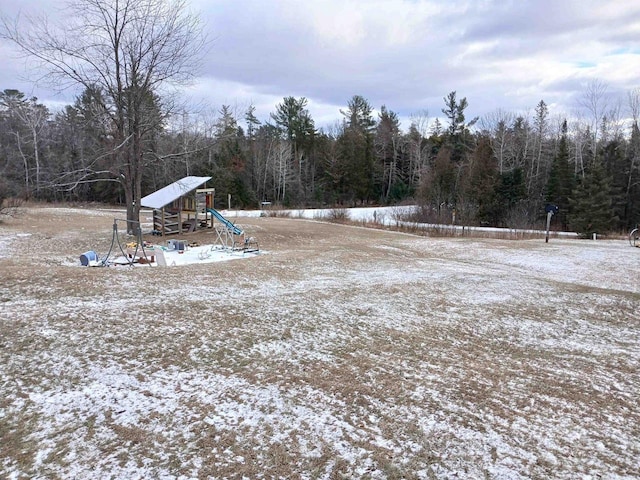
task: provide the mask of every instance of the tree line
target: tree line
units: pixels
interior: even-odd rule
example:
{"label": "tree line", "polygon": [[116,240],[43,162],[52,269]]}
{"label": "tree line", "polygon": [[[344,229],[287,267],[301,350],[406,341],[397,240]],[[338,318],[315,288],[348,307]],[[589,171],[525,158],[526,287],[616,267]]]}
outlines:
{"label": "tree line", "polygon": [[533,227],[544,214],[545,203],[559,206],[554,226],[586,234],[628,229],[640,219],[640,136],[638,129],[640,90],[629,92],[626,101],[611,99],[603,82],[592,80],[580,100],[580,113],[570,118],[552,118],[543,99],[529,115],[498,110],[482,118],[467,118],[468,101],[453,91],[444,97],[441,111],[432,117],[426,111],[413,115],[407,130],[403,130],[398,114],[383,104],[376,111],[367,99],[357,94],[348,100],[333,126],[318,129],[309,111],[307,98],[285,97],[265,119],[257,119],[253,105],[241,110],[225,104],[212,115],[189,113],[177,102],[174,88],[188,83],[195,75],[207,44],[199,17],[189,11],[187,0],[71,0],[69,14],[61,25],[35,18],[26,23],[0,16],[0,38],[9,41],[47,73],[46,78],[57,88],[75,88],[81,93],[72,104],[55,113],[18,90],[7,88],[0,95],[0,198],[14,197],[50,201],[99,201],[126,205],[129,233],[133,233],[139,214],[141,197],[187,175],[212,176],[219,205],[231,195],[234,207],[254,208],[263,202],[290,207],[381,205],[417,202],[424,221],[516,227]]}
{"label": "tree line", "polygon": [[[540,101],[531,117],[498,111],[480,119],[466,120],[467,101],[454,91],[443,98],[442,121],[423,112],[411,117],[409,128],[404,132],[397,114],[383,105],[376,115],[368,100],[355,94],[340,113],[343,118],[330,128],[317,129],[304,98],[285,97],[265,121],[257,119],[253,105],[241,112],[224,104],[212,119],[184,113],[163,118],[157,99],[149,95],[137,119],[144,128],[139,140],[142,197],[186,175],[212,176],[218,203],[225,205],[230,194],[235,208],[257,208],[263,201],[287,207],[382,205],[418,202],[426,221],[526,228],[538,224],[547,202],[559,206],[555,226],[584,233],[625,230],[637,223],[640,213],[640,137],[636,108],[626,121],[605,111],[591,122],[585,119],[551,119],[545,101]],[[113,158],[114,142],[113,122],[99,91],[87,90],[63,110],[52,114],[44,105],[18,91],[9,89],[0,92],[0,189],[6,197],[55,201],[125,203],[127,198]],[[637,99],[637,93],[628,95],[631,107]]]}

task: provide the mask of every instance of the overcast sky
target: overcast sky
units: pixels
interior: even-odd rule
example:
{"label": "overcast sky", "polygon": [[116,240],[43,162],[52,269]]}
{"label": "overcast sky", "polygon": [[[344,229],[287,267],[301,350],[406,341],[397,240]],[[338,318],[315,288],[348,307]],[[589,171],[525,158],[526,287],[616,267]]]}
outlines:
{"label": "overcast sky", "polygon": [[[627,92],[640,87],[640,2],[636,0],[383,0],[308,0],[191,0],[191,8],[200,12],[212,42],[197,82],[188,89],[189,97],[218,110],[223,103],[244,110],[248,104],[255,104],[258,118],[264,121],[285,96],[306,97],[316,125],[325,126],[341,118],[340,111],[354,94],[363,95],[376,110],[383,104],[404,118],[426,109],[431,117],[442,116],[443,98],[453,90],[468,100],[467,118],[489,114],[499,109],[516,113],[531,112],[542,98],[549,106],[552,114],[573,114],[590,81],[598,80],[607,86],[609,94],[626,102]],[[17,88],[53,106],[55,102],[72,102],[75,91],[56,97],[50,90],[27,83],[20,77],[25,65],[14,57],[10,46],[0,41],[0,89]],[[44,10],[55,12],[60,0],[0,0],[0,10],[6,14]]]}

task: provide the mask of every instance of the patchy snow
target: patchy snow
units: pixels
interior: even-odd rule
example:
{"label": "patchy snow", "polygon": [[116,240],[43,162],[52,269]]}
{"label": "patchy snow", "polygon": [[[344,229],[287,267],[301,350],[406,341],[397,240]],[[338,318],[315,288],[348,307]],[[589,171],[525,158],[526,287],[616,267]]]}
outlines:
{"label": "patchy snow", "polygon": [[11,255],[12,248],[15,243],[27,238],[31,236],[31,233],[16,233],[9,235],[0,235],[0,258],[5,258]]}
{"label": "patchy snow", "polygon": [[[211,244],[209,245],[187,246],[184,250],[180,251],[173,249],[169,249],[157,245],[150,247],[138,251],[135,256],[126,257],[122,255],[116,256],[109,258],[104,257],[94,262],[90,262],[89,266],[120,265],[147,266],[159,266],[158,259],[161,254],[164,259],[164,267],[179,266],[198,264],[205,264],[230,260],[247,259],[267,252],[257,250],[253,251],[234,250],[229,248],[224,248],[219,245]],[[139,263],[140,259],[148,261],[145,263]]]}
{"label": "patchy snow", "polygon": [[[0,476],[8,478],[501,478],[586,478],[633,479],[640,470],[640,316],[640,252],[621,241],[501,241],[481,239],[431,239],[349,227],[267,218],[260,220],[270,253],[231,264],[216,262],[169,269],[74,269],[55,263],[43,268],[31,242],[43,241],[37,234],[20,239],[26,251],[17,261],[2,260],[0,319]],[[16,251],[15,233],[0,230],[0,248]],[[52,253],[69,239],[55,237],[46,244]],[[269,236],[281,236],[279,243],[268,245]],[[179,259],[203,252],[189,249]]]}
{"label": "patchy snow", "polygon": [[10,251],[9,248],[10,244],[13,240],[13,238],[8,236],[4,236],[6,237],[0,237],[0,258],[4,258],[10,255]]}
{"label": "patchy snow", "polygon": [[[405,206],[369,207],[343,208],[295,209],[275,210],[274,213],[293,218],[321,220],[329,219],[338,213],[346,215],[346,218],[354,222],[384,225],[389,226],[402,226],[421,229],[438,229],[457,234],[465,233],[469,235],[475,233],[500,234],[511,234],[546,235],[543,230],[469,226],[446,224],[435,224],[412,222],[405,221],[404,218],[414,213],[418,207],[413,205]],[[270,210],[226,210],[221,212],[228,218],[251,217],[269,215]],[[570,232],[554,231],[553,235],[558,237],[577,238],[576,233]]]}

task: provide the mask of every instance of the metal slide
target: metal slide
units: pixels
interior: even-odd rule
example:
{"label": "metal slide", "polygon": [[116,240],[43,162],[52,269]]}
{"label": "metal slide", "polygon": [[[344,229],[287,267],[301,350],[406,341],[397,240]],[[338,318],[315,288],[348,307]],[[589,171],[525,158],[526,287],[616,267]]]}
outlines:
{"label": "metal slide", "polygon": [[243,230],[236,226],[231,221],[227,219],[216,210],[208,207],[207,211],[210,213],[220,222],[232,233],[235,235],[241,235],[244,233]]}

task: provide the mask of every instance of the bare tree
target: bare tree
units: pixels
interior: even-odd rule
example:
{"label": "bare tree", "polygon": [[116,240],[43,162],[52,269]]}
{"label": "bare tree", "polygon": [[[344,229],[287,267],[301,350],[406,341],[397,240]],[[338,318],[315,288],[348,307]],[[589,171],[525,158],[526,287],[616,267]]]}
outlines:
{"label": "bare tree", "polygon": [[[584,178],[585,174],[585,156],[587,153],[589,142],[591,135],[589,127],[583,116],[580,112],[574,114],[569,126],[569,133],[572,140],[572,148],[574,168],[574,173],[578,176]],[[559,126],[557,130],[559,131]]]}
{"label": "bare tree", "polygon": [[636,88],[628,92],[628,104],[631,115],[631,121],[630,136],[628,144],[628,150],[627,157],[629,161],[628,174],[627,178],[626,191],[627,198],[629,198],[633,189],[637,189],[637,187],[640,183],[640,132],[638,125],[640,114],[640,88]]}
{"label": "bare tree", "polygon": [[376,127],[376,134],[374,138],[374,143],[377,159],[381,164],[383,171],[383,175],[382,179],[385,201],[388,201],[394,184],[401,178],[400,155],[403,145],[403,138],[401,134],[399,118],[395,112],[389,110],[383,105],[380,110],[379,116],[379,120]]}
{"label": "bare tree", "polygon": [[170,106],[160,100],[167,93],[168,87],[186,83],[191,80],[196,71],[205,42],[198,16],[188,13],[185,0],[72,0],[68,5],[69,11],[62,24],[54,25],[44,19],[27,19],[27,25],[20,25],[20,18],[12,22],[3,17],[0,27],[0,36],[11,40],[30,58],[37,61],[49,80],[60,88],[75,87],[102,92],[103,110],[108,112],[111,124],[109,152],[111,159],[110,173],[123,187],[127,209],[128,231],[133,233],[139,219],[142,177],[146,144],[144,138],[150,129],[159,125]]}
{"label": "bare tree", "polygon": [[[49,112],[45,106],[37,103],[37,98],[23,99],[24,95],[16,90],[6,90],[0,94],[0,108],[6,110],[8,114],[18,120],[19,125],[26,130],[26,135],[22,135],[20,128],[16,128],[12,133],[16,140],[16,146],[22,159],[24,168],[25,194],[28,198],[31,194],[31,186],[30,163],[32,158],[35,170],[35,194],[38,195],[41,184],[41,156],[40,151],[41,133],[49,116]],[[30,152],[26,151],[27,144],[31,144]]]}
{"label": "bare tree", "polygon": [[618,98],[611,103],[610,107],[602,117],[601,136],[602,141],[605,143],[612,140],[621,140],[624,135],[624,122],[622,118],[622,101]]}
{"label": "bare tree", "polygon": [[293,158],[291,153],[292,145],[287,141],[282,141],[277,144],[274,166],[276,170],[273,177],[277,179],[276,192],[278,192],[275,198],[281,202],[285,202],[287,191],[287,185],[291,184],[293,180],[291,178],[294,172],[291,166],[291,158]]}
{"label": "bare tree", "polygon": [[513,168],[513,154],[514,150],[513,141],[513,132],[511,128],[515,119],[515,115],[510,112],[500,109],[489,113],[481,119],[480,124],[482,128],[490,133],[491,143],[492,148],[497,160],[499,173],[502,174],[505,170],[509,170]]}
{"label": "bare tree", "polygon": [[629,110],[631,114],[633,123],[637,123],[639,119],[640,115],[640,88],[636,88],[628,92],[628,104]]}
{"label": "bare tree", "polygon": [[411,122],[408,138],[409,160],[409,184],[413,186],[418,184],[421,175],[428,163],[429,149],[428,139],[430,127],[430,122],[429,113],[427,109],[416,112],[410,116]]}
{"label": "bare tree", "polygon": [[595,79],[587,84],[585,92],[579,101],[580,105],[591,115],[591,122],[590,126],[593,142],[593,160],[597,157],[598,142],[600,138],[602,122],[607,110],[607,92],[608,88],[607,84],[597,79]]}

